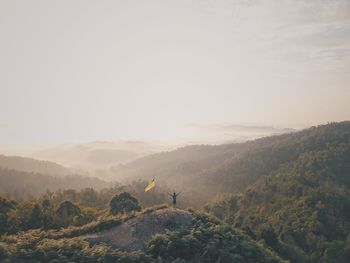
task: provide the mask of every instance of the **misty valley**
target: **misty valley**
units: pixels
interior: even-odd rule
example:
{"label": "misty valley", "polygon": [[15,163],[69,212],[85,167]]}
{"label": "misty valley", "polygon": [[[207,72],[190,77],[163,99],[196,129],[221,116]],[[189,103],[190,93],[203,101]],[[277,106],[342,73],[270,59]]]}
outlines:
{"label": "misty valley", "polygon": [[[346,121],[312,127],[298,131],[291,131],[244,142],[214,145],[193,145],[181,147],[173,150],[139,142],[133,142],[133,154],[122,161],[116,157],[123,155],[127,151],[114,145],[113,151],[97,150],[96,143],[91,151],[100,164],[95,166],[70,165],[37,158],[0,155],[0,262],[22,262],[211,262],[302,262],[309,263],[328,262],[347,263],[350,258],[350,122]],[[81,164],[88,161],[87,151],[92,144],[83,146],[41,152],[42,156],[61,156]],[[171,197],[173,192],[177,193],[175,206]],[[98,142],[106,147],[107,142]]]}

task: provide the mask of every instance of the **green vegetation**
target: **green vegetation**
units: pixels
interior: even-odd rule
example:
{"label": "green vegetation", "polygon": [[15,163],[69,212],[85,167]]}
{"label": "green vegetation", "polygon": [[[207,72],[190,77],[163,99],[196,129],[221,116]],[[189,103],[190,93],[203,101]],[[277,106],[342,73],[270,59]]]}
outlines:
{"label": "green vegetation", "polygon": [[162,235],[156,235],[148,243],[145,251],[124,252],[111,247],[106,244],[98,244],[91,246],[84,238],[83,234],[96,232],[113,227],[142,213],[149,213],[156,209],[161,209],[165,207],[158,207],[141,212],[114,216],[104,217],[93,223],[79,227],[70,227],[65,229],[48,231],[34,230],[19,233],[15,235],[4,236],[0,242],[0,261],[5,262],[37,262],[116,262],[151,263],[180,262],[234,262],[243,263],[247,262],[276,263],[283,261],[239,231],[227,225],[223,225],[219,222],[203,214],[196,214],[191,228],[184,232],[170,231]]}
{"label": "green vegetation", "polygon": [[207,206],[207,210],[237,227],[244,229],[254,238],[263,240],[281,256],[294,262],[348,262],[350,256],[350,123],[341,123],[324,126],[307,130],[304,134],[313,134],[308,140],[301,140],[300,147],[309,150],[299,154],[295,160],[282,165],[275,171],[257,181],[241,194],[219,197]]}
{"label": "green vegetation", "polygon": [[[147,183],[140,181],[124,186],[117,186],[96,191],[92,188],[88,188],[77,191],[72,189],[60,190],[53,192],[48,191],[43,195],[36,198],[16,199],[12,199],[10,195],[0,197],[0,235],[4,233],[14,233],[38,228],[49,229],[56,229],[73,225],[80,226],[96,220],[100,216],[108,214],[110,209],[114,214],[136,210],[137,211],[144,207],[148,207],[157,204],[165,203],[167,199],[161,187],[157,187],[154,191],[149,192],[145,198],[144,188]],[[138,198],[142,201],[139,205]],[[130,189],[130,193],[124,191]]]}
{"label": "green vegetation", "polygon": [[56,163],[47,161],[42,161],[30,158],[21,157],[17,156],[10,156],[0,155],[0,167],[20,171],[31,173],[37,173],[42,174],[62,176],[72,174],[72,172],[67,168]]}
{"label": "green vegetation", "polygon": [[235,262],[239,263],[248,262],[262,263],[265,262],[273,263],[282,262],[279,258],[256,243],[239,231],[226,224],[222,224],[217,221],[210,219],[205,215],[197,214],[191,228],[186,231],[175,231],[160,235],[155,235],[148,245],[147,251],[153,256],[168,260],[164,262],[197,262],[206,263],[217,262],[228,263]]}
{"label": "green vegetation", "polygon": [[139,211],[142,209],[139,205],[138,200],[128,193],[127,192],[123,192],[123,193],[114,196],[110,202],[110,213],[114,215],[121,213],[135,211]]}
{"label": "green vegetation", "polygon": [[10,221],[9,223],[8,215],[10,211],[15,209],[15,207],[13,203],[8,200],[4,198],[0,197],[0,234],[4,233],[8,228],[9,230]]}
{"label": "green vegetation", "polygon": [[5,193],[17,199],[25,198],[30,197],[36,197],[43,194],[48,190],[52,191],[56,191],[60,189],[73,189],[80,190],[86,188],[93,187],[97,190],[109,187],[111,185],[106,182],[96,178],[77,175],[55,176],[44,174],[14,170],[0,167],[0,192]]}
{"label": "green vegetation", "polygon": [[174,151],[156,154],[137,160],[126,165],[116,167],[112,170],[119,176],[130,179],[145,178],[151,179],[156,175],[159,182],[163,181],[175,188],[184,190],[181,198],[185,198],[188,205],[200,208],[210,199],[217,194],[226,192],[233,193],[244,191],[246,187],[260,179],[276,172],[282,166],[294,162],[302,155],[317,151],[328,150],[330,146],[348,143],[350,135],[350,122],[333,123],[311,128],[298,132],[268,137],[242,143],[213,146],[207,145],[187,146]]}
{"label": "green vegetation", "polygon": [[[68,189],[42,192],[34,190],[35,181],[43,175],[0,168],[0,186],[9,189],[0,199],[0,262],[7,262],[175,262],[179,263],[194,262],[281,262],[286,259],[294,263],[347,263],[350,257],[350,122],[342,122],[315,127],[299,132],[264,138],[246,143],[216,146],[192,146],[143,158],[130,164],[113,168],[116,174],[136,179],[142,174],[146,177],[158,175],[157,187],[147,193],[143,192],[147,181],[137,181],[124,185],[119,184],[98,189],[84,188],[80,190]],[[143,251],[121,251],[104,243],[90,245],[84,235],[107,230],[143,213],[149,213],[162,207],[149,208],[140,212],[141,207],[146,208],[169,201],[166,193],[171,191],[161,182],[166,180],[174,188],[183,188],[180,203],[200,207],[206,201],[205,210],[216,218],[195,212],[192,226],[186,230],[177,229],[153,236]],[[23,188],[15,188],[32,180],[29,184],[35,197],[28,197],[28,193],[18,193]],[[52,177],[59,182],[67,179]]]}

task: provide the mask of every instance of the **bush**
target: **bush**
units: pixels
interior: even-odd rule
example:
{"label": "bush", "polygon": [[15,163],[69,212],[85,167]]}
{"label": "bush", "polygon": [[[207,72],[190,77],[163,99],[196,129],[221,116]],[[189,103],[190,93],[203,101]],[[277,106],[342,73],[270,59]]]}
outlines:
{"label": "bush", "polygon": [[78,217],[81,215],[81,211],[79,207],[79,206],[76,205],[69,201],[65,201],[61,203],[56,211],[56,220],[59,225],[64,226],[68,226],[73,224],[73,220],[77,215]]}
{"label": "bush", "polygon": [[126,192],[114,196],[110,202],[110,213],[114,215],[120,213],[124,212],[139,211],[141,210],[141,207],[140,207],[137,199],[130,194]]}

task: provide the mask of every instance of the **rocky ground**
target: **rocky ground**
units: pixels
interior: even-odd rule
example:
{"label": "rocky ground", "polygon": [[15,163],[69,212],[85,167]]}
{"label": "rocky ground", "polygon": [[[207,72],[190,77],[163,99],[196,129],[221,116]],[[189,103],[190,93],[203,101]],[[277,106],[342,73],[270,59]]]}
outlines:
{"label": "rocky ground", "polygon": [[167,208],[165,209],[157,210],[153,212],[144,214],[129,220],[117,226],[99,233],[91,234],[84,237],[93,244],[102,242],[110,245],[113,247],[129,251],[136,250],[143,250],[147,241],[155,234],[161,233],[165,233],[166,229],[171,230],[188,228],[191,224],[193,217],[191,213],[184,210],[173,208]]}

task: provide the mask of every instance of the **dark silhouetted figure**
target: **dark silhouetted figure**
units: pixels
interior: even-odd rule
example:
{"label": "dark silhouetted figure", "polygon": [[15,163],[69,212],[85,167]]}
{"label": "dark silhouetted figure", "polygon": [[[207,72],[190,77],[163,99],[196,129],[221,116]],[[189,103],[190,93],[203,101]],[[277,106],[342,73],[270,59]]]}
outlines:
{"label": "dark silhouetted figure", "polygon": [[177,198],[181,192],[177,193],[175,192],[172,194],[168,193],[168,195],[172,197],[172,202],[174,207],[175,207],[177,202]]}

